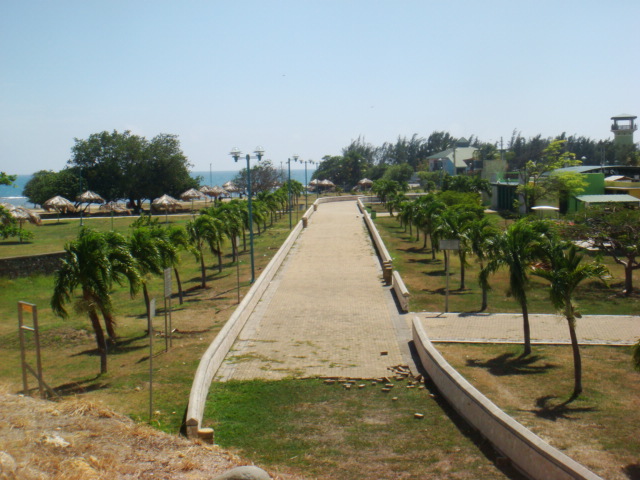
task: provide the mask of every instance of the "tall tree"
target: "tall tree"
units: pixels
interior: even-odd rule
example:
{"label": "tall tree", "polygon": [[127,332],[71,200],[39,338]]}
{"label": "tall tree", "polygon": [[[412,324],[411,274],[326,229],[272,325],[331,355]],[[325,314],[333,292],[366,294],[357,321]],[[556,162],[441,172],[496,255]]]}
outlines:
{"label": "tall tree", "polygon": [[529,355],[531,351],[530,328],[529,320],[527,292],[529,285],[529,273],[531,265],[541,257],[541,246],[545,238],[549,233],[549,226],[543,221],[534,221],[524,218],[513,223],[496,239],[495,246],[490,252],[491,256],[486,266],[487,272],[494,272],[501,268],[509,268],[509,287],[508,294],[514,297],[520,305],[523,318],[524,344],[524,356]]}
{"label": "tall tree", "polygon": [[81,288],[81,297],[75,301],[78,310],[85,312],[89,316],[95,336],[101,364],[101,373],[107,373],[107,343],[98,314],[112,311],[111,288],[115,280],[119,284],[123,278],[128,279],[133,293],[139,281],[139,275],[134,260],[127,249],[124,238],[112,232],[108,235],[85,228],[81,230],[78,238],[65,246],[66,255],[54,277],[54,289],[51,302],[52,311],[57,315],[65,318],[69,315],[64,305],[74,300],[74,293],[77,288]]}
{"label": "tall tree", "polygon": [[626,297],[634,292],[633,273],[640,268],[640,211],[634,209],[620,208],[615,209],[598,207],[590,207],[585,212],[575,215],[575,223],[570,230],[584,239],[594,242],[595,246],[612,257],[616,263],[623,267],[625,276],[623,293]]}
{"label": "tall tree", "polygon": [[103,132],[90,135],[88,139],[75,139],[75,144],[72,149],[72,157],[68,162],[69,166],[80,168],[83,181],[83,189],[89,188],[96,191],[108,200],[128,199],[138,212],[143,200],[156,198],[166,193],[175,197],[187,189],[197,187],[199,182],[189,175],[190,164],[180,148],[180,143],[176,135],[166,134],[157,135],[150,141],[143,137],[132,135],[130,131],[120,133],[114,130],[113,132]]}
{"label": "tall tree", "polygon": [[530,212],[532,207],[536,205],[536,202],[553,192],[553,186],[557,186],[557,183],[553,183],[549,181],[549,174],[554,170],[565,167],[576,166],[582,164],[581,160],[576,159],[575,154],[566,151],[565,146],[566,140],[553,140],[542,152],[540,156],[532,160],[527,161],[520,171],[521,183],[517,189],[517,193],[524,198],[524,204],[527,213]]}
{"label": "tall tree", "polygon": [[572,398],[576,398],[582,391],[582,368],[580,352],[576,332],[576,320],[581,316],[573,299],[576,288],[585,280],[596,278],[602,279],[608,272],[603,265],[596,263],[582,263],[583,255],[578,254],[577,247],[551,237],[543,248],[548,264],[544,267],[537,267],[532,269],[533,274],[549,281],[549,289],[550,299],[555,308],[562,312],[568,324],[572,348],[574,368],[574,388]]}

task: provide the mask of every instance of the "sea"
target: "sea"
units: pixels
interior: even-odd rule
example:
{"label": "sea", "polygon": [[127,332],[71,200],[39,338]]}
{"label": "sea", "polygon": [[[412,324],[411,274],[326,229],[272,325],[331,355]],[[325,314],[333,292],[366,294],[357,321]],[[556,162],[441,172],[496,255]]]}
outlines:
{"label": "sea", "polygon": [[[24,206],[28,208],[35,208],[39,206],[28,202],[28,200],[23,194],[24,187],[32,177],[32,175],[18,175],[14,184],[10,186],[0,185],[0,203],[7,203],[19,206]],[[225,183],[235,178],[239,172],[237,171],[193,171],[189,174],[194,178],[201,177],[201,185],[216,185],[221,186]],[[304,184],[305,180],[305,169],[299,169],[295,170],[291,169],[291,178]],[[311,176],[314,170],[308,168],[307,173],[307,181],[311,181]],[[283,169],[283,174],[287,174],[287,170]]]}

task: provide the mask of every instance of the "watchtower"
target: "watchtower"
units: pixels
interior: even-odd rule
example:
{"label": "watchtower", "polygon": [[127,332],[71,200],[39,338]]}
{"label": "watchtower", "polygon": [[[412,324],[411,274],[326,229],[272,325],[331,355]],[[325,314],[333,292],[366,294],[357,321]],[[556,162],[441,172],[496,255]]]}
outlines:
{"label": "watchtower", "polygon": [[611,117],[613,123],[610,130],[614,133],[614,142],[616,146],[620,146],[627,145],[632,146],[634,143],[633,138],[633,134],[637,127],[635,120],[637,116],[626,114],[622,114]]}

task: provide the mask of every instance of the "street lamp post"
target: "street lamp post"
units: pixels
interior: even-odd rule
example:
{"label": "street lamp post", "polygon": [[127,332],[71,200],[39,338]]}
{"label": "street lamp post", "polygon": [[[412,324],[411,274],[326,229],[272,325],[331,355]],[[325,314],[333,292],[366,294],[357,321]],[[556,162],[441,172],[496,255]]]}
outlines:
{"label": "street lamp post", "polygon": [[[252,204],[251,178],[250,165],[250,154],[246,154],[245,158],[247,163],[247,183],[249,228],[250,246],[251,279],[250,283],[253,283],[255,279],[254,247],[253,236],[253,227]],[[238,161],[242,153],[238,148],[233,148],[230,154],[236,163]],[[262,147],[258,146],[254,152],[258,160],[261,161],[264,151]]]}
{"label": "street lamp post", "polygon": [[304,163],[305,167],[305,183],[304,187],[305,197],[305,213],[308,208],[308,189],[307,170],[307,166],[310,162],[312,164],[316,163],[312,160],[303,160],[302,163]]}

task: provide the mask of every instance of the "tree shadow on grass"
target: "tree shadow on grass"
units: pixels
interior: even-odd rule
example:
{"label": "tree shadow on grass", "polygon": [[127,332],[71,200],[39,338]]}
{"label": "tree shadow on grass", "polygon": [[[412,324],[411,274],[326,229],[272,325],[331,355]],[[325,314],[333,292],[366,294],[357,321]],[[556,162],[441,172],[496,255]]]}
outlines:
{"label": "tree shadow on grass", "polygon": [[541,363],[537,365],[535,364],[544,358],[538,355],[517,356],[513,353],[505,353],[494,358],[482,362],[475,359],[470,359],[466,361],[467,366],[472,367],[484,368],[490,373],[495,376],[540,374],[545,373],[551,369],[558,367],[550,363]]}
{"label": "tree shadow on grass", "polygon": [[623,473],[631,480],[640,480],[640,463],[635,463],[637,464],[630,464],[626,466],[622,469]]}
{"label": "tree shadow on grass", "polygon": [[97,379],[101,377],[101,375],[96,375],[96,377],[80,381],[74,381],[63,384],[53,388],[54,392],[61,397],[87,393],[108,388],[110,384],[106,383],[96,382]]}
{"label": "tree shadow on grass", "polygon": [[553,421],[557,421],[558,419],[573,420],[573,414],[597,411],[592,407],[574,407],[569,405],[576,399],[572,396],[568,400],[558,403],[554,401],[557,397],[550,395],[539,397],[536,401],[536,408],[529,411],[538,417]]}
{"label": "tree shadow on grass", "polygon": [[[147,337],[146,333],[141,335],[123,340],[118,340],[114,343],[110,341],[108,342],[107,351],[108,356],[116,355],[140,350],[147,347],[144,345],[130,345],[134,342],[138,341]],[[97,348],[92,348],[70,355],[74,357],[86,355],[89,356],[98,356],[100,355]]]}

